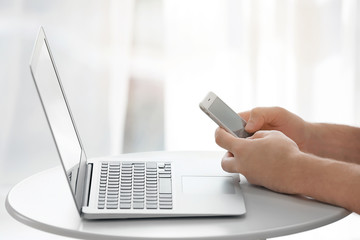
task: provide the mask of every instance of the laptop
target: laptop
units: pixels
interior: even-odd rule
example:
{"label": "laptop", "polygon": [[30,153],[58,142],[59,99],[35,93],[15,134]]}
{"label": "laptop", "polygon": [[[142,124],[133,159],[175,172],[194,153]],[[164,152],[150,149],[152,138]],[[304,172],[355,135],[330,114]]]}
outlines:
{"label": "laptop", "polygon": [[42,27],[41,27],[34,47],[30,63],[30,69],[60,160],[78,211],[81,217],[88,219],[137,218],[221,216],[239,216],[246,212],[243,196],[241,191],[239,174],[226,173],[219,169],[210,169],[206,167],[196,167],[185,159],[165,159],[153,157],[145,158],[131,158],[133,157],[87,159],[86,155],[59,76],[49,44]]}

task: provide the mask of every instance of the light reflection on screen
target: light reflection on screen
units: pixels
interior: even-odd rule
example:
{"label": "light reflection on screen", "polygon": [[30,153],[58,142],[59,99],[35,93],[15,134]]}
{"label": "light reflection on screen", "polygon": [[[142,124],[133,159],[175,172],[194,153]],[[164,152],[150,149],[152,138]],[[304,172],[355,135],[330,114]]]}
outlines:
{"label": "light reflection on screen", "polygon": [[37,87],[41,96],[42,103],[48,119],[57,147],[59,153],[64,167],[66,171],[73,192],[75,195],[75,187],[81,155],[81,147],[73,124],[61,88],[45,42],[42,45],[38,60],[37,65],[33,73],[36,80]]}

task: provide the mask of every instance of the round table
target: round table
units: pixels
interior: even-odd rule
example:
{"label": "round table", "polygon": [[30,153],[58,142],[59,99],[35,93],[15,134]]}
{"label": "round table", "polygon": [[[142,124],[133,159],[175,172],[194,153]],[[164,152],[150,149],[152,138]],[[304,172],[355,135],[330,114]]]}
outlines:
{"label": "round table", "polygon": [[[57,167],[36,174],[22,181],[12,188],[6,199],[6,207],[9,214],[17,220],[27,225],[47,232],[70,237],[86,239],[193,239],[265,239],[304,231],[326,225],[347,216],[350,212],[342,208],[322,203],[305,197],[281,194],[270,191],[264,188],[249,184],[244,177],[241,177],[241,188],[244,195],[247,213],[239,217],[212,217],[190,218],[142,219],[116,220],[83,220],[77,211],[61,167]],[[225,152],[149,152],[119,155],[117,159],[133,157],[152,158],[158,156],[162,158],[184,158],[184,165],[187,160],[195,157],[204,161],[204,166],[214,164],[220,167],[220,160]]]}

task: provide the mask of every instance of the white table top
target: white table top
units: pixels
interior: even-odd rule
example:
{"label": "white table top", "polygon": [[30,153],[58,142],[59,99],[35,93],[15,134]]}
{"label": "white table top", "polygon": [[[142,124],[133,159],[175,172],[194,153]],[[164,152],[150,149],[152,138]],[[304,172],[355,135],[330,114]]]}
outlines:
{"label": "white table top", "polygon": [[[280,236],[308,230],[328,224],[347,216],[349,212],[344,209],[297,196],[279,194],[247,183],[245,178],[241,178],[241,187],[244,195],[247,211],[246,215],[239,217],[178,218],[172,219],[103,220],[90,221],[81,219],[77,211],[61,167],[57,167],[34,175],[17,184],[9,193],[6,202],[7,211],[17,220],[32,227],[45,231],[65,236],[86,239],[223,239],[262,239]],[[215,164],[221,167],[220,162],[223,152],[151,152],[149,153],[141,153],[121,155],[119,159],[125,156],[144,157],[165,156],[169,158],[180,157],[186,159],[196,156],[202,159],[208,164]]]}

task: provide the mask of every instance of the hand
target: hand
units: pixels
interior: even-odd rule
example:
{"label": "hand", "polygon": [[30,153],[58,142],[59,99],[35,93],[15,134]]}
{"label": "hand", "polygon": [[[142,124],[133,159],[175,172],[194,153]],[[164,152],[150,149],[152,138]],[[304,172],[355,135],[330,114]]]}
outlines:
{"label": "hand", "polygon": [[294,166],[295,160],[300,151],[296,143],[279,131],[258,131],[252,136],[246,139],[240,138],[236,138],[221,128],[217,128],[215,135],[216,143],[221,147],[229,151],[222,159],[222,168],[226,171],[240,173],[244,175],[250,183],[263,186],[272,190],[287,193],[295,193],[293,187],[294,173],[297,169]]}
{"label": "hand", "polygon": [[260,108],[255,108],[250,111],[244,112],[239,114],[247,123],[245,130],[250,133],[253,133],[259,130],[276,130],[280,131],[290,138],[295,141],[298,146],[301,150],[305,152],[307,139],[309,138],[310,130],[309,123],[305,121],[296,115],[282,108],[278,107],[258,107]]}

